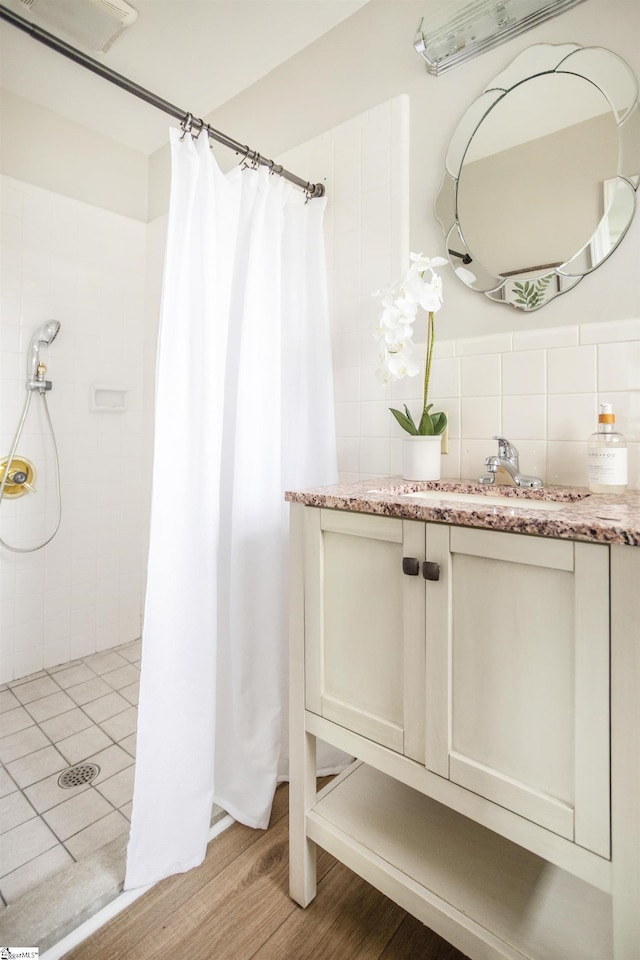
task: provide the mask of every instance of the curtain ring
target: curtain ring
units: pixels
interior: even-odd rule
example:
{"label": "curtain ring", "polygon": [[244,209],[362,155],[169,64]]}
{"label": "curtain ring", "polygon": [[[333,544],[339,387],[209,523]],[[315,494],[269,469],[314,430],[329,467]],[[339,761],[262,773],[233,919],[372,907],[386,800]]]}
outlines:
{"label": "curtain ring", "polygon": [[199,125],[197,132],[194,136],[192,131],[192,139],[197,141],[205,125],[203,120],[199,118],[193,121]]}
{"label": "curtain ring", "polygon": [[180,126],[183,131],[179,141],[183,141],[187,133],[191,131],[193,123],[193,115],[189,113],[180,121]]}

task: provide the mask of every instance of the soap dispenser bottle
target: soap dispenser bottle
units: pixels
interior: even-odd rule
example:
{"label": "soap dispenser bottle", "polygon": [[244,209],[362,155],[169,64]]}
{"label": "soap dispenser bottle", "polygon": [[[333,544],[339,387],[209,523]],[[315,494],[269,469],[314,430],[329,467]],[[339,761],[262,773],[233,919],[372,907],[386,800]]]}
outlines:
{"label": "soap dispenser bottle", "polygon": [[602,402],[598,419],[598,430],[589,437],[587,450],[588,466],[588,486],[592,493],[623,494],[627,487],[627,443],[625,437],[615,430],[615,416],[611,404]]}

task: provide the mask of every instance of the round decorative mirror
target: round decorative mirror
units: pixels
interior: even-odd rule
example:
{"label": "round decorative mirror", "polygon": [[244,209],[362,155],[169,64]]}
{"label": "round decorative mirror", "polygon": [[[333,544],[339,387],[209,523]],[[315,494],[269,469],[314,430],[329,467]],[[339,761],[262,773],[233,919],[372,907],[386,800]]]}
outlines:
{"label": "round decorative mirror", "polygon": [[536,310],[571,288],[607,259],[620,242],[633,218],[640,175],[640,108],[637,82],[626,62],[604,48],[583,48],[575,44],[554,45],[542,44],[528,48],[490,84],[466,112],[455,131],[447,153],[445,174],[434,208],[446,238],[448,254],[454,271],[465,284],[493,299],[526,311]]}

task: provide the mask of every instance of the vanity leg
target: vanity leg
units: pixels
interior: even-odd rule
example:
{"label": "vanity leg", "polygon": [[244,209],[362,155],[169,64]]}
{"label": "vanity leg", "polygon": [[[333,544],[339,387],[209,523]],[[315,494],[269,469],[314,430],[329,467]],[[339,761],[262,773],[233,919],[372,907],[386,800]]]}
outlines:
{"label": "vanity leg", "polygon": [[306,811],[315,803],[316,793],[316,737],[305,733],[304,739],[302,764],[296,763],[294,769],[293,742],[291,746],[291,756],[289,852],[290,860],[290,895],[300,906],[305,907],[316,897],[316,845],[306,836]]}
{"label": "vanity leg", "polygon": [[290,722],[289,726],[290,752],[289,820],[290,896],[303,907],[307,906],[316,896],[316,845],[306,836],[306,813],[316,800],[316,737],[306,732],[305,723],[304,574],[304,506],[291,502],[290,507],[290,688]]}
{"label": "vanity leg", "polygon": [[640,956],[640,627],[640,597],[638,591],[640,580],[640,549],[613,545],[611,549],[611,608],[612,616],[611,657],[612,831],[612,883],[614,960],[628,960]]}

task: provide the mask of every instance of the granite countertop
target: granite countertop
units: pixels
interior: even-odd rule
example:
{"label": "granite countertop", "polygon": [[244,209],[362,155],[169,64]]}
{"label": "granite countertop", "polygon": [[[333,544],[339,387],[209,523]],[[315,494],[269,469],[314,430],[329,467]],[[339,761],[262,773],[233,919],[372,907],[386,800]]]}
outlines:
{"label": "granite countertop", "polygon": [[[399,476],[286,492],[285,500],[307,505],[408,519],[412,519],[549,537],[612,544],[640,546],[640,491],[628,491],[622,495],[591,494],[587,488],[563,486],[546,486],[537,490],[527,490],[506,485],[482,486],[473,481],[447,480],[423,482],[403,481]],[[509,497],[509,504],[492,504],[488,498],[486,507],[481,501],[463,502],[446,497],[453,493],[473,494],[484,498]],[[559,506],[551,511],[535,507],[535,502],[551,500]],[[420,499],[420,492],[428,492],[429,499]]]}

